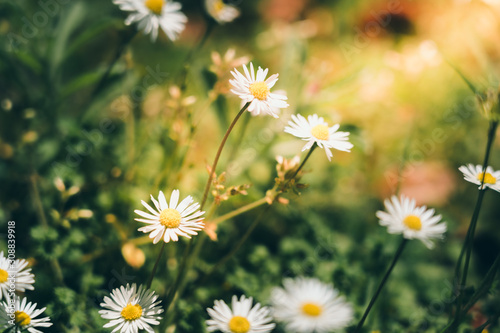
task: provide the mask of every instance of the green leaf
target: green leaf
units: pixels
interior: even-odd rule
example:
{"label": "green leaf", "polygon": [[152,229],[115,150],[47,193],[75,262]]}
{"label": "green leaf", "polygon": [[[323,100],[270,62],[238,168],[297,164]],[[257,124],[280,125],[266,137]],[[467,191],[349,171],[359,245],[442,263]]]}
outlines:
{"label": "green leaf", "polygon": [[91,86],[99,81],[102,75],[103,75],[101,71],[86,73],[69,82],[69,83],[65,85],[61,92],[62,98],[65,98],[74,93],[86,87]]}
{"label": "green leaf", "polygon": [[50,52],[52,56],[50,63],[51,75],[54,76],[61,63],[64,58],[65,51],[67,48],[67,44],[72,34],[76,29],[85,19],[86,9],[85,5],[81,2],[76,2],[73,6],[69,8],[68,12],[61,14],[62,19],[56,30],[58,31]]}
{"label": "green leaf", "polygon": [[95,24],[87,29],[81,34],[76,37],[71,43],[67,49],[64,55],[64,60],[68,58],[75,52],[81,48],[88,43],[94,41],[97,35],[101,34],[104,31],[110,28],[115,27],[121,27],[123,24],[121,20],[111,20],[107,19],[104,21],[100,21]]}
{"label": "green leaf", "polygon": [[479,93],[478,92],[477,88],[474,85],[462,72],[459,68],[454,65],[449,61],[447,61],[448,63],[455,71],[464,81],[472,92],[475,94]]}

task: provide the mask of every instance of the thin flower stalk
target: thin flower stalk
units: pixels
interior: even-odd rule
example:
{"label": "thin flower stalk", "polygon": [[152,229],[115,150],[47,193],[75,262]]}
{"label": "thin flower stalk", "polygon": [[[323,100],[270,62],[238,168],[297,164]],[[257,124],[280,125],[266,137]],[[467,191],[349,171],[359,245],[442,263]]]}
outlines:
{"label": "thin flower stalk", "polygon": [[354,329],[354,333],[360,332],[363,325],[371,309],[375,303],[380,293],[388,279],[391,273],[402,253],[409,239],[404,238],[397,250],[391,264],[388,269],[386,273],[380,283],[375,293],[372,298],[355,330]]}
{"label": "thin flower stalk", "polygon": [[[186,248],[182,257],[181,263],[174,283],[167,294],[165,302],[165,308],[167,312],[173,302],[178,289],[188,270],[191,264],[194,260],[192,259],[193,253],[190,252],[193,245],[193,238],[186,247]],[[206,203],[216,168],[223,149],[228,138],[235,125],[240,118],[250,105],[248,101],[241,109],[233,120],[225,134],[218,149],[213,163],[209,173],[209,177],[206,184],[202,200],[199,208],[202,209]]]}
{"label": "thin flower stalk", "polygon": [[236,254],[241,247],[246,241],[265,215],[266,215],[268,210],[272,205],[268,205],[257,217],[252,223],[243,236],[239,240],[237,244],[233,247],[231,251],[215,264],[205,276],[202,281],[201,284],[205,283],[209,276],[210,276],[222,266]]}
{"label": "thin flower stalk", "polygon": [[[454,282],[453,286],[452,295],[453,296],[458,294],[457,303],[452,328],[456,328],[460,321],[459,315],[463,302],[463,294],[459,291],[466,286],[467,278],[472,250],[472,245],[476,227],[482,205],[483,198],[485,193],[485,189],[479,191],[478,197],[467,233],[465,241],[460,253],[455,270]],[[486,169],[488,165],[491,149],[495,136],[498,125],[498,121],[491,121],[488,132],[488,138],[485,155],[483,163],[483,176],[481,180],[481,188],[483,188],[484,182],[486,175]],[[465,261],[463,265],[463,271],[461,271],[463,259],[465,254]]]}
{"label": "thin flower stalk", "polygon": [[[266,214],[268,210],[271,206],[279,197],[284,191],[280,190],[276,192],[273,191],[273,197],[269,198],[268,196],[252,204],[245,206],[247,209],[241,213],[245,212],[249,210],[257,207],[265,203],[268,203],[268,205],[258,216],[253,222],[230,252],[225,256],[221,260],[215,264],[202,280],[202,285],[206,280],[206,279],[214,273],[217,269],[223,265],[236,254],[236,253],[246,241],[262,219]],[[309,151],[308,153],[293,175],[281,189],[285,189],[288,184],[296,177],[303,168],[309,157],[310,157],[316,146],[315,144]],[[260,203],[257,205],[255,204]]]}
{"label": "thin flower stalk", "polygon": [[250,105],[250,102],[247,102],[241,109],[233,120],[225,134],[222,140],[217,152],[209,174],[209,177],[207,182],[205,188],[201,203],[201,208],[202,210],[206,202],[216,168],[223,149],[228,138],[232,130],[237,122]]}

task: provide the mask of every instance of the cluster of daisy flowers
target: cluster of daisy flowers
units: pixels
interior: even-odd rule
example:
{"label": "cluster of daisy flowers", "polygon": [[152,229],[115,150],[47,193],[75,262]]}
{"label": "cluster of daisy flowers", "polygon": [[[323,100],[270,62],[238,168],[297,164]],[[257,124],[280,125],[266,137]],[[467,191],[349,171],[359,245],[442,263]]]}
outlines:
{"label": "cluster of daisy flowers", "polygon": [[[278,74],[274,74],[267,78],[268,70],[260,67],[255,71],[252,63],[250,63],[249,70],[245,64],[243,68],[244,75],[236,69],[230,73],[235,77],[230,82],[233,87],[232,92],[241,98],[243,102],[248,104],[248,110],[252,115],[267,114],[278,119],[279,110],[288,106],[286,94],[282,92],[278,93],[272,93],[271,90],[278,80]],[[315,144],[324,150],[330,162],[333,155],[331,149],[349,152],[353,146],[348,140],[349,132],[338,131],[341,125],[337,124],[330,127],[323,117],[314,114],[306,118],[299,114],[293,116],[284,131],[307,142],[303,148],[302,151],[312,148]]]}
{"label": "cluster of daisy flowers", "polygon": [[[185,28],[186,24],[188,20],[186,16],[181,10],[182,6],[179,2],[175,2],[170,0],[113,0],[114,4],[118,5],[121,10],[130,13],[125,21],[125,25],[137,24],[137,28],[149,36],[153,42],[158,38],[159,30],[163,31],[170,40],[175,41]],[[231,22],[238,17],[240,13],[238,9],[234,6],[227,4],[222,0],[205,0],[205,7],[207,12],[214,20],[220,24]]]}
{"label": "cluster of daisy flowers", "polygon": [[[287,331],[309,333],[334,331],[348,326],[352,322],[354,313],[352,307],[332,285],[325,284],[316,279],[299,277],[295,279],[285,279],[282,286],[272,289],[269,308],[253,301],[253,297],[233,296],[230,305],[221,300],[214,300],[214,307],[206,309],[210,318],[206,323],[208,332],[239,333],[270,332],[276,327],[275,322],[282,323]],[[146,210],[135,210],[138,222],[146,224],[137,230],[148,233],[154,244],[160,242],[176,242],[182,237],[191,238],[204,228],[204,212],[190,195],[181,200],[179,190],[174,189],[168,201],[161,190],[157,198],[151,196],[152,205],[141,201]],[[113,332],[135,332],[142,330],[153,332],[152,326],[160,324],[162,310],[157,295],[143,287],[134,284],[112,290],[110,297],[105,297],[102,305],[101,316],[109,321],[104,327],[113,328]],[[434,248],[434,241],[443,239],[448,227],[434,209],[417,205],[414,199],[402,195],[392,197],[384,201],[385,211],[375,212],[380,225],[386,227],[389,234],[397,234],[408,240],[418,239],[429,249]],[[235,69],[231,73],[234,77],[229,81],[232,86],[231,91],[242,99],[242,113],[245,109],[253,115],[269,115],[277,119],[281,109],[288,107],[286,92],[270,92],[278,80],[278,73],[268,77],[268,69],[257,68],[251,63],[243,66],[243,73]],[[307,142],[301,151],[317,148],[323,149],[330,162],[333,156],[332,149],[348,152],[354,147],[349,141],[349,132],[339,131],[340,124],[329,125],[322,117],[315,114],[305,117],[298,114],[293,116],[283,131]],[[490,188],[500,192],[500,171],[469,164],[460,168],[466,180],[479,186],[480,191]],[[300,162],[296,156],[295,167]]]}
{"label": "cluster of daisy flowers", "polygon": [[[263,307],[258,303],[253,306],[253,299],[242,296],[239,300],[235,295],[232,300],[232,310],[223,300],[215,301],[214,307],[207,310],[211,319],[206,322],[208,331],[214,331],[242,333],[251,332],[270,332],[274,327],[272,311],[276,320],[284,323],[289,329],[299,332],[323,332],[345,326],[352,318],[352,310],[331,286],[323,284],[317,280],[300,278],[296,280],[285,280],[284,288],[276,288],[271,298],[272,308]],[[175,189],[168,200],[161,190],[157,198],[150,196],[153,206],[141,200],[146,211],[135,210],[137,222],[144,223],[138,230],[144,233],[148,233],[154,244],[161,242],[177,242],[180,236],[190,238],[204,228],[204,213],[199,204],[189,195],[180,201],[180,191]],[[155,294],[142,286],[138,287],[134,284],[114,289],[100,306],[105,309],[100,311],[102,318],[110,321],[103,327],[113,328],[113,332],[137,332],[142,329],[153,333],[152,325],[158,325],[163,311]],[[256,72],[251,62],[248,67],[243,65],[244,75],[235,69],[231,73],[235,79],[229,81],[233,88],[231,92],[240,97],[245,108],[254,116],[263,114],[278,118],[280,109],[288,107],[286,92],[272,93],[271,89],[278,80],[278,73],[266,78],[269,70],[259,67]],[[339,124],[329,127],[322,117],[315,115],[305,118],[300,115],[294,115],[284,131],[307,141],[303,150],[310,149],[315,145],[324,148],[329,161],[332,157],[331,148],[349,152],[353,145],[347,141],[349,132],[338,132]],[[139,4],[144,7],[153,6],[154,0]],[[129,3],[124,0],[115,0],[116,3]],[[138,20],[140,16],[132,16],[131,21]],[[160,7],[163,13],[169,11]]]}
{"label": "cluster of daisy flowers", "polygon": [[310,333],[315,332],[319,333],[328,332],[346,327],[353,319],[353,309],[332,285],[325,284],[314,278],[307,278],[299,277],[295,279],[287,279],[283,280],[284,287],[275,287],[271,292],[270,307],[262,307],[260,303],[253,304],[253,299],[242,295],[239,300],[236,296],[232,296],[231,307],[221,300],[215,300],[213,308],[208,308],[207,311],[211,319],[206,321],[207,328],[209,332],[219,331],[225,333],[249,333],[257,332],[264,333],[271,332],[275,327],[273,320],[283,323],[288,332]]}
{"label": "cluster of daisy flowers", "polygon": [[20,332],[27,331],[31,333],[36,333],[41,332],[35,327],[50,327],[52,324],[49,317],[38,318],[47,308],[37,309],[37,303],[28,302],[26,297],[17,296],[14,292],[19,292],[23,293],[27,290],[34,290],[34,275],[28,267],[28,262],[24,259],[16,259],[14,260],[4,256],[4,252],[0,251],[0,300],[4,299],[0,305],[0,327],[7,332]]}
{"label": "cluster of daisy flowers", "polygon": [[[215,300],[213,308],[207,308],[207,312],[210,318],[206,322],[206,327],[208,332],[239,333],[264,333],[271,332],[276,326],[275,321],[283,323],[287,331],[304,333],[315,332],[319,333],[328,332],[346,327],[353,320],[353,309],[332,285],[323,283],[317,279],[300,277],[295,279],[284,279],[284,287],[275,287],[271,292],[270,307],[253,302],[253,298],[243,295],[239,298],[233,295],[230,306],[222,300]],[[143,330],[154,333],[153,326],[158,325],[163,311],[157,295],[141,286],[127,284],[112,291],[110,297],[104,297],[104,301],[100,306],[105,309],[99,311],[102,317],[109,320],[104,328],[113,328],[113,332],[136,332]]]}

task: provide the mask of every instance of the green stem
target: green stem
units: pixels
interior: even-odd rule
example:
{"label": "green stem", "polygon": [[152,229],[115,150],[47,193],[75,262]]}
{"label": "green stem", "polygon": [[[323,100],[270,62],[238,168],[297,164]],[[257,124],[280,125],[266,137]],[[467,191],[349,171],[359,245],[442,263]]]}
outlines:
{"label": "green stem", "polygon": [[378,287],[370,302],[363,315],[359,323],[353,333],[359,333],[371,309],[375,303],[380,293],[388,279],[388,278],[392,271],[395,265],[403,251],[408,241],[406,238],[404,238],[396,252],[392,262],[383,278]]}
{"label": "green stem", "polygon": [[[48,229],[49,227],[42,203],[40,194],[37,182],[39,175],[33,170],[29,178],[31,187],[31,192],[35,206],[36,213],[41,224],[44,229]],[[53,274],[54,272],[54,277],[57,284],[63,286],[64,284],[64,279],[62,270],[59,262],[57,258],[48,260],[50,264]]]}
{"label": "green stem", "polygon": [[316,149],[317,145],[318,144],[314,144],[309,151],[304,159],[295,172],[289,179],[287,183],[286,182],[285,187],[293,180],[302,169],[309,158],[312,154],[315,149]]}
{"label": "green stem", "polygon": [[[180,267],[173,285],[168,292],[165,303],[166,312],[172,304],[178,289],[188,269],[193,261],[191,250],[194,241],[193,237],[189,242],[184,252],[181,262]],[[209,191],[211,186],[216,167],[226,142],[232,130],[239,119],[250,105],[248,101],[241,109],[233,120],[225,134],[220,144],[210,171],[208,179],[200,206],[200,210],[202,210],[207,200]]]}
{"label": "green stem", "polygon": [[184,278],[187,266],[188,258],[190,256],[190,252],[193,242],[193,237],[188,243],[184,251],[179,269],[175,280],[166,297],[165,304],[165,311],[167,313],[173,301],[178,288],[183,278]]}
{"label": "green stem", "polygon": [[235,245],[231,251],[212,267],[212,269],[205,275],[200,284],[203,285],[210,276],[219,268],[235,255],[235,254],[241,247],[249,237],[253,231],[257,226],[262,219],[266,214],[271,205],[267,206],[253,222],[242,237],[240,238],[239,242]]}
{"label": "green stem", "polygon": [[108,66],[105,72],[96,86],[93,91],[90,99],[96,96],[100,89],[102,89],[110,75],[111,71],[116,63],[120,58],[127,46],[133,38],[137,33],[137,31],[135,28],[131,28],[125,32],[125,35],[122,39],[117,49],[111,62]]}
{"label": "green stem", "polygon": [[[457,305],[455,311],[455,317],[453,320],[452,328],[456,329],[460,319],[461,308],[463,303],[463,295],[461,291],[466,285],[472,250],[472,246],[475,232],[479,215],[481,209],[482,203],[486,188],[484,188],[484,180],[486,173],[486,169],[488,165],[491,148],[495,137],[498,121],[491,121],[489,127],[488,134],[488,138],[485,155],[482,167],[483,173],[483,177],[481,180],[481,185],[478,197],[467,233],[465,241],[460,253],[455,270],[454,282],[453,286],[452,297],[458,295]],[[465,259],[463,273],[461,270],[464,253],[465,255]]]}
{"label": "green stem", "polygon": [[495,275],[500,267],[500,253],[496,258],[494,262],[488,271],[485,277],[469,301],[462,310],[462,314],[465,315],[474,305],[480,298],[487,294],[491,287],[495,279]]}
{"label": "green stem", "polygon": [[181,71],[180,76],[180,89],[183,93],[186,88],[186,82],[189,64],[190,64],[193,56],[199,52],[207,40],[213,30],[214,26],[215,26],[215,22],[209,21],[206,29],[205,30],[204,34],[200,40],[195,47],[191,48],[189,52],[184,61],[184,65]]}
{"label": "green stem", "polygon": [[200,207],[200,210],[202,210],[206,202],[213,178],[217,165],[219,159],[225,144],[230,134],[236,123],[246,110],[250,104],[250,101],[243,106],[230,125],[223,138],[217,152],[209,174],[209,176],[204,192]]}
{"label": "green stem", "polygon": [[211,223],[216,224],[218,224],[222,222],[244,213],[260,206],[266,203],[267,203],[267,196],[256,201],[246,205],[219,217],[211,221]]}
{"label": "green stem", "polygon": [[[485,277],[476,291],[472,296],[467,304],[462,308],[457,308],[458,315],[456,315],[456,318],[460,318],[466,315],[469,311],[479,299],[488,293],[495,279],[495,275],[500,267],[500,254],[499,254],[490,268]],[[458,331],[458,327],[461,322],[456,319],[450,322],[449,322],[447,326],[441,330],[441,333],[453,332],[454,333]],[[483,328],[487,326],[486,323]]]}
{"label": "green stem", "polygon": [[162,239],[162,243],[163,243],[156,261],[151,274],[149,280],[148,279],[147,289],[150,289],[153,279],[156,273],[157,268],[159,264],[160,259],[163,253],[166,244]]}
{"label": "green stem", "polygon": [[252,115],[248,114],[244,117],[242,121],[242,125],[240,125],[240,132],[238,133],[237,140],[231,148],[231,150],[229,153],[229,158],[228,160],[232,161],[236,155],[237,152],[242,143],[250,122],[251,116]]}

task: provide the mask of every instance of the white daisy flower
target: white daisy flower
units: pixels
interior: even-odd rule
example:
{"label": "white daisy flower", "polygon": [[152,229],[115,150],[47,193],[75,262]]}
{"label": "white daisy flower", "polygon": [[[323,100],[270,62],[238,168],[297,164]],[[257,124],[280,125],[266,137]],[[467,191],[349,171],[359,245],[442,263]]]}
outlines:
{"label": "white daisy flower", "polygon": [[246,103],[251,102],[247,110],[256,116],[262,112],[278,118],[276,111],[276,109],[284,108],[288,107],[286,95],[281,95],[271,92],[270,89],[274,86],[278,79],[278,74],[273,74],[266,80],[268,69],[263,70],[260,66],[255,74],[253,64],[250,62],[250,72],[244,64],[243,66],[245,76],[235,69],[231,73],[235,79],[229,81],[234,88],[230,91],[237,95]]}
{"label": "white daisy flower", "polygon": [[272,289],[271,296],[271,301],[274,313],[274,317],[279,321],[285,323],[287,332],[307,333],[318,332],[316,333],[329,332],[342,328],[348,325],[351,321],[353,317],[353,310],[351,305],[345,302],[344,298],[340,296],[338,291],[331,285],[323,283],[317,279],[300,277],[295,279],[285,279],[283,282],[284,288],[277,287]]}
{"label": "white daisy flower", "polygon": [[151,214],[136,209],[134,212],[144,218],[136,218],[135,220],[141,222],[149,224],[149,225],[137,229],[145,233],[150,233],[149,237],[153,239],[153,243],[156,244],[163,238],[167,244],[170,240],[178,242],[180,235],[191,239],[191,235],[197,235],[197,231],[202,230],[204,227],[202,215],[206,212],[200,210],[200,203],[193,203],[194,199],[190,196],[187,197],[178,204],[179,200],[179,190],[174,190],[172,194],[168,205],[166,199],[162,191],[159,192],[158,202],[150,195],[156,210],[145,202],[141,200],[141,202],[144,206]]}
{"label": "white daisy flower", "polygon": [[[253,109],[255,110],[249,111],[252,116],[264,116],[267,114],[261,113],[259,113],[257,109]],[[272,114],[277,115],[279,116],[280,112],[280,108],[276,107],[271,107],[271,110]],[[287,97],[286,91],[284,90],[277,90],[273,93],[277,95],[283,95],[281,96]],[[246,103],[242,100],[240,106],[241,109]]]}
{"label": "white daisy flower", "polygon": [[220,24],[231,22],[239,16],[240,14],[239,10],[235,7],[231,5],[226,4],[223,0],[205,0],[205,5],[206,9],[210,16]]}
{"label": "white daisy flower", "polygon": [[284,131],[297,137],[303,140],[308,141],[301,151],[309,149],[316,143],[320,148],[324,148],[329,161],[333,155],[330,149],[332,148],[343,151],[350,152],[350,150],[353,146],[348,140],[349,132],[343,132],[337,131],[340,126],[339,124],[329,127],[322,117],[318,117],[318,114],[311,115],[306,118],[299,114],[295,115],[292,115],[292,120],[288,122],[289,126],[285,127]]}
{"label": "white daisy flower", "polygon": [[434,216],[434,209],[427,209],[427,206],[416,207],[415,200],[409,198],[402,195],[400,199],[393,195],[391,199],[384,202],[387,212],[379,211],[375,214],[380,220],[380,225],[388,227],[388,232],[392,234],[403,234],[404,238],[409,239],[420,239],[430,250],[434,245],[431,239],[443,239],[447,228],[445,222],[439,223],[441,220],[441,215]]}
{"label": "white daisy flower", "polygon": [[2,250],[0,253],[0,300],[4,297],[8,297],[9,293],[9,289],[12,289],[10,285],[15,284],[15,290],[21,292],[25,292],[26,289],[30,290],[34,290],[33,285],[35,281],[34,278],[34,274],[31,273],[31,268],[25,269],[29,263],[23,259],[17,259],[13,261],[4,256],[4,252]]}
{"label": "white daisy flower", "polygon": [[261,307],[260,303],[256,303],[252,308],[253,297],[247,298],[243,294],[239,301],[236,296],[232,296],[232,310],[223,300],[214,300],[214,308],[206,308],[211,319],[206,321],[207,329],[210,332],[219,331],[225,333],[264,333],[271,332],[275,325],[274,323],[270,323],[272,319],[270,315],[270,309],[266,307]]}
{"label": "white daisy flower", "polygon": [[131,286],[128,284],[115,289],[111,292],[110,297],[104,297],[104,303],[99,304],[106,310],[99,310],[102,318],[110,320],[111,321],[103,326],[105,328],[116,326],[112,332],[131,333],[136,333],[140,330],[144,330],[153,333],[154,331],[151,325],[158,325],[162,318],[158,315],[162,313],[163,309],[158,305],[162,301],[156,301],[158,296],[154,295],[154,291],[150,291],[140,285],[138,289],[135,283]]}
{"label": "white daisy flower", "polygon": [[26,330],[31,333],[43,333],[35,327],[50,327],[52,324],[49,317],[36,318],[45,311],[45,307],[41,309],[36,309],[37,303],[27,302],[27,297],[21,300],[19,296],[17,296],[14,304],[10,298],[6,298],[8,302],[2,302],[2,306],[0,306],[0,323],[1,327],[6,328],[10,332],[16,333],[26,331]]}
{"label": "white daisy flower", "polygon": [[500,192],[500,171],[494,171],[489,165],[486,169],[486,174],[483,173],[482,165],[475,165],[469,164],[466,166],[461,166],[459,169],[464,175],[465,180],[474,184],[479,185],[479,189],[481,189],[481,183],[484,175],[484,185],[483,189],[490,188],[496,191]]}
{"label": "white daisy flower", "polygon": [[187,17],[180,11],[181,7],[180,3],[167,0],[113,0],[113,3],[119,6],[121,10],[131,12],[125,21],[126,26],[138,21],[138,29],[143,30],[145,34],[151,34],[151,40],[156,41],[158,34],[158,30],[160,27],[172,41],[177,39],[178,35],[184,30],[187,21]]}

